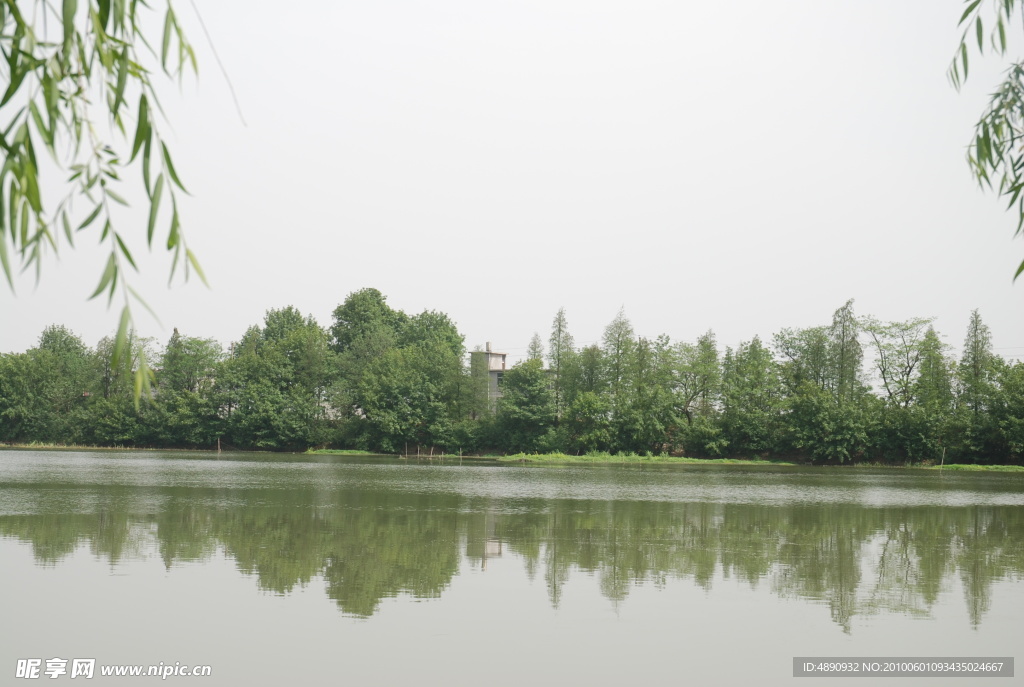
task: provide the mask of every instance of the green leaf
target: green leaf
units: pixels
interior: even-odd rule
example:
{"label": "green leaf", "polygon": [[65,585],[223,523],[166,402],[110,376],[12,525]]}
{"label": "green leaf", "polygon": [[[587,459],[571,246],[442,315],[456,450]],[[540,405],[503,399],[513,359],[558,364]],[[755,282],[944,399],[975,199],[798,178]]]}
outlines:
{"label": "green leaf", "polygon": [[147,138],[143,147],[143,161],[142,166],[144,185],[148,196],[151,194],[150,173],[150,161],[151,139]]}
{"label": "green leaf", "polygon": [[173,164],[168,150],[165,144],[161,141],[163,156],[168,172],[172,180],[183,192],[188,193],[188,192],[184,187],[177,174]]}
{"label": "green leaf", "polygon": [[115,336],[115,342],[114,351],[112,357],[112,363],[115,368],[120,365],[128,336],[128,330],[131,318],[129,306],[125,305],[122,310],[120,321],[117,332]]}
{"label": "green leaf", "polygon": [[153,193],[151,197],[151,203],[147,231],[147,244],[152,248],[152,240],[160,203],[164,178],[162,174],[157,177]]}
{"label": "green leaf", "polygon": [[962,24],[980,3],[982,0],[972,0],[968,6],[965,10],[958,23],[958,26]]}
{"label": "green leaf", "polygon": [[1005,54],[1006,48],[1006,38],[1004,24],[1001,16],[997,23],[1000,45],[1000,52]]}
{"label": "green leaf", "polygon": [[141,94],[139,105],[138,123],[131,156],[129,162],[133,161],[137,155],[144,141],[150,138],[151,133],[148,116],[148,100],[145,94]]}
{"label": "green leaf", "polygon": [[37,213],[42,212],[41,200],[36,175],[35,164],[26,161],[23,166],[24,175],[23,180],[26,195],[32,207]]}
{"label": "green leaf", "polygon": [[170,250],[176,247],[179,242],[179,233],[180,227],[176,204],[173,208],[172,217],[170,228],[167,241],[167,249]]}
{"label": "green leaf", "polygon": [[74,246],[73,239],[73,234],[66,210],[63,210],[61,214],[62,223],[65,235],[69,243],[72,247]]}
{"label": "green leaf", "polygon": [[976,18],[976,36],[978,45],[979,53],[983,53],[983,32],[982,19],[980,15]]}
{"label": "green leaf", "polygon": [[41,81],[43,89],[49,122],[49,127],[52,133],[56,131],[57,123],[59,116],[58,108],[59,102],[59,94],[56,82],[52,76],[48,73],[44,73]]}
{"label": "green leaf", "polygon": [[38,131],[42,136],[47,148],[51,151],[51,154],[56,155],[54,148],[54,131],[48,127],[44,121],[35,101],[31,101],[29,106],[31,115]]}
{"label": "green leaf", "polygon": [[74,18],[77,8],[77,0],[63,0],[63,61],[66,65],[70,60],[70,53],[72,41],[74,34]]}
{"label": "green leaf", "polygon": [[104,271],[102,275],[98,286],[88,300],[92,300],[105,290],[111,283],[117,271],[116,263],[114,253],[111,253]]}
{"label": "green leaf", "polygon": [[137,272],[138,268],[129,250],[126,245],[121,238],[119,234],[115,232],[114,236],[119,247],[122,253],[131,265]]}
{"label": "green leaf", "polygon": [[[13,277],[7,251],[7,237],[5,231],[5,226],[4,215],[0,211],[0,267],[2,267],[4,274],[12,291],[14,290]],[[0,208],[2,208],[5,200],[2,184],[0,187]],[[12,223],[11,229],[13,238],[13,232],[14,228]]]}
{"label": "green leaf", "polygon": [[968,55],[966,45],[965,43],[961,43],[961,61],[963,68],[963,80],[966,81],[968,77]]}
{"label": "green leaf", "polygon": [[6,237],[0,236],[0,267],[2,267],[4,274],[11,290],[13,291],[14,287],[12,273],[7,251]]}
{"label": "green leaf", "polygon": [[150,314],[158,323],[160,320],[156,313],[141,296],[135,289],[130,286],[126,286],[131,296],[135,298]]}
{"label": "green leaf", "polygon": [[186,256],[188,261],[195,270],[204,284],[209,288],[209,284],[201,267],[197,259],[190,249],[186,249]]}
{"label": "green leaf", "polygon": [[104,186],[104,193],[113,200],[118,203],[124,206],[129,207],[129,203],[121,196],[109,188]]}
{"label": "green leaf", "polygon": [[1014,282],[1023,272],[1024,274],[1024,261],[1022,261],[1016,272],[1014,276]]}
{"label": "green leaf", "polygon": [[98,0],[99,18],[100,24],[105,31],[109,26],[110,8],[111,3],[110,0]]}
{"label": "green leaf", "polygon": [[0,99],[0,107],[6,104],[14,95],[18,90],[22,82],[31,70],[27,67],[23,61],[16,60],[15,56],[17,51],[12,49],[12,57],[8,60],[9,66],[9,71],[10,83],[2,99]]}
{"label": "green leaf", "polygon": [[170,273],[168,283],[169,288],[173,281],[174,276],[180,256],[181,251],[181,247],[176,244],[174,251]]}
{"label": "green leaf", "polygon": [[79,231],[85,228],[95,220],[98,216],[102,210],[102,204],[97,204],[97,205],[87,218],[80,224],[77,230]]}
{"label": "green leaf", "polygon": [[162,66],[166,72],[170,44],[174,22],[174,14],[172,9],[169,4],[165,17],[161,57]]}
{"label": "green leaf", "polygon": [[124,101],[124,93],[127,81],[128,73],[128,49],[126,45],[122,50],[118,62],[118,75],[115,93],[114,103],[111,109],[111,114],[114,119],[117,119],[119,110]]}

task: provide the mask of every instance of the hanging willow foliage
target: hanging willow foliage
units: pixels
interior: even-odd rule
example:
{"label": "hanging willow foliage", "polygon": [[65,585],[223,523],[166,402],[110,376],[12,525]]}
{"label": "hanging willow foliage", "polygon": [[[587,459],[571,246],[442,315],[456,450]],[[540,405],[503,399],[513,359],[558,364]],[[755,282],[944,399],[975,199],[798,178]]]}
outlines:
{"label": "hanging willow foliage", "polygon": [[[136,0],[66,0],[0,0],[0,83],[9,83],[0,100],[0,149],[4,154],[0,177],[0,266],[12,291],[14,270],[34,269],[38,281],[45,251],[57,249],[62,235],[70,247],[83,232],[94,235],[111,250],[90,299],[106,294],[109,306],[116,294],[124,300],[113,353],[115,366],[124,354],[132,325],[131,301],[147,306],[125,276],[139,269],[122,232],[114,222],[113,209],[128,202],[117,190],[124,168],[140,168],[149,207],[145,241],[151,249],[159,226],[166,227],[166,249],[173,257],[170,279],[181,269],[187,280],[193,270],[205,282],[200,265],[183,238],[176,193],[186,191],[158,129],[160,106],[151,77],[156,71],[180,80],[186,71],[196,72],[196,57],[169,0],[164,13],[160,45],[147,40],[140,26],[160,20],[146,3]],[[43,197],[37,155],[40,143],[66,178],[62,198]],[[136,402],[148,390],[153,377],[144,359],[135,372]]]}
{"label": "hanging willow foliage", "polygon": [[[1004,80],[992,95],[987,106],[975,126],[974,136],[968,147],[967,158],[972,173],[980,185],[1008,198],[1008,210],[1016,206],[1018,219],[1015,236],[1024,235],[1024,101],[1024,62],[1013,62],[1006,71]],[[994,0],[994,24],[987,33],[981,10],[981,0],[966,0],[966,6],[958,24],[963,27],[963,33],[948,72],[952,84],[958,91],[969,76],[969,47],[975,43],[979,54],[984,54],[986,43],[996,55],[1004,56],[1007,50],[1007,28],[1020,8],[1016,0]],[[1014,280],[1024,272],[1024,260],[1015,271]]]}

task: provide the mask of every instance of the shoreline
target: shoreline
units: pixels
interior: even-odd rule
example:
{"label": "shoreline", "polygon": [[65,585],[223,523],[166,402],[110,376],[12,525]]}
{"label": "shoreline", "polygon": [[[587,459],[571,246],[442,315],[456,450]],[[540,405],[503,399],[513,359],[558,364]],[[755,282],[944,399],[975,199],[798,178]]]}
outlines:
{"label": "shoreline", "polygon": [[[794,467],[912,469],[937,471],[970,472],[1024,473],[1024,466],[997,464],[887,464],[868,461],[834,465],[816,465],[812,463],[787,460],[728,458],[697,458],[681,456],[642,456],[634,454],[616,455],[602,453],[580,455],[556,454],[470,455],[446,454],[428,454],[410,455],[378,453],[347,449],[310,449],[306,451],[283,452],[261,451],[226,451],[226,453],[259,453],[264,454],[333,456],[359,458],[383,458],[432,462],[487,463],[539,467],[657,465],[690,465],[756,467]],[[0,444],[0,450],[24,451],[135,452],[216,453],[217,449],[204,449],[129,447],[122,446],[106,447],[53,444]]]}

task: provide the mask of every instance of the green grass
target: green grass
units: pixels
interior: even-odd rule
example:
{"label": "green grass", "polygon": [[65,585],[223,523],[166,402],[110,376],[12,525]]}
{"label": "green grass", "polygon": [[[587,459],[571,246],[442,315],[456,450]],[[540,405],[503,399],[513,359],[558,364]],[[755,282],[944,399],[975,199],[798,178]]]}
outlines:
{"label": "green grass", "polygon": [[949,464],[942,466],[932,466],[928,469],[939,470],[962,471],[981,472],[1024,472],[1024,466],[1012,465],[989,465],[967,464]]}
{"label": "green grass", "polygon": [[557,454],[519,454],[495,457],[499,463],[521,463],[551,465],[590,464],[602,464],[615,465],[636,464],[640,465],[659,464],[722,465],[746,465],[757,466],[780,465],[795,465],[795,463],[782,461],[754,460],[728,458],[718,459],[702,459],[687,457],[663,456],[642,456],[635,454],[614,455],[605,453],[579,455]]}

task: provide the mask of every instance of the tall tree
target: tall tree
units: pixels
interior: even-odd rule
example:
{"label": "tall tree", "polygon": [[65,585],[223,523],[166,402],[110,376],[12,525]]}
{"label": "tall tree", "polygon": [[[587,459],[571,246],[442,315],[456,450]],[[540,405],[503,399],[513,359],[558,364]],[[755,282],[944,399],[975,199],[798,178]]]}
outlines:
{"label": "tall tree", "polygon": [[533,452],[550,449],[548,437],[554,433],[555,416],[553,396],[541,360],[534,358],[519,363],[505,373],[503,381],[503,395],[499,405],[498,420],[504,448],[511,452]]}
{"label": "tall tree", "polygon": [[616,432],[620,448],[636,452],[649,453],[660,453],[670,447],[674,434],[675,420],[673,388],[674,372],[674,356],[668,336],[661,335],[654,342],[644,338],[639,338],[633,352],[629,374],[629,397],[627,407],[617,420]]}
{"label": "tall tree", "polygon": [[832,324],[829,331],[830,344],[829,351],[832,369],[833,393],[838,403],[842,404],[856,398],[863,390],[861,379],[863,352],[859,340],[859,325],[853,311],[853,299],[851,299],[834,313]]}
{"label": "tall tree", "polygon": [[221,347],[215,340],[181,336],[177,328],[175,328],[162,356],[162,362],[158,380],[161,390],[185,391],[197,394],[203,386],[212,384],[214,370],[222,355]]}
{"label": "tall tree", "polygon": [[831,371],[829,349],[829,333],[827,327],[813,327],[799,330],[785,328],[774,336],[774,346],[782,361],[783,378],[791,395],[806,383],[822,390],[831,389]]}
{"label": "tall tree", "polygon": [[544,355],[544,348],[539,333],[535,332],[531,338],[526,353],[526,358],[529,360],[543,361]]}
{"label": "tall tree", "polygon": [[400,331],[408,318],[403,312],[394,310],[386,304],[386,298],[379,290],[372,288],[365,288],[348,295],[343,303],[333,311],[333,323],[330,329],[332,345],[337,352],[346,352],[359,338],[387,338],[395,345]]}
{"label": "tall tree", "polygon": [[566,367],[570,364],[569,360],[575,353],[573,336],[569,333],[565,310],[563,306],[558,311],[553,321],[548,347],[548,360],[553,380],[553,390],[556,415],[559,419],[564,412],[565,403],[564,396],[564,388],[565,382],[563,378]]}
{"label": "tall tree", "polygon": [[963,348],[963,352],[958,370],[958,379],[960,387],[960,399],[976,416],[985,410],[993,388],[992,381],[995,359],[992,350],[990,329],[982,321],[979,311],[975,309],[971,315]]}
{"label": "tall tree", "polygon": [[915,318],[906,321],[884,323],[870,317],[862,320],[862,328],[868,334],[870,343],[875,353],[875,368],[889,403],[902,408],[908,408],[914,399],[914,383],[918,375],[920,363],[924,353],[924,340],[928,331],[934,332],[930,327],[933,318]]}
{"label": "tall tree", "polygon": [[695,344],[683,342],[676,345],[677,378],[680,408],[685,415],[688,423],[692,425],[696,416],[709,417],[713,414],[720,390],[721,370],[719,365],[717,345],[714,333],[710,330],[699,337]]}
{"label": "tall tree", "polygon": [[750,342],[740,343],[735,352],[727,350],[723,364],[722,398],[723,408],[723,430],[731,453],[746,455],[763,454],[779,450],[779,425],[782,411],[783,391],[778,368],[769,351],[756,335]]}
{"label": "tall tree", "polygon": [[933,413],[944,413],[952,407],[953,398],[952,387],[952,363],[946,356],[947,347],[941,340],[933,327],[929,326],[922,340],[920,348],[921,352],[920,356],[919,373],[914,385],[914,396],[916,404]]}
{"label": "tall tree", "polygon": [[606,376],[613,413],[619,412],[624,398],[624,388],[627,382],[627,375],[630,358],[635,347],[633,327],[625,315],[624,309],[620,309],[610,324],[605,328],[602,340],[602,351],[605,364]]}
{"label": "tall tree", "polygon": [[446,448],[452,445],[454,425],[462,416],[458,396],[462,375],[461,360],[443,341],[434,340],[407,347],[392,349],[370,363],[362,376],[354,397],[355,404],[359,410],[358,435],[363,448],[393,453],[399,453],[419,447],[433,447]]}
{"label": "tall tree", "polygon": [[456,325],[447,314],[438,311],[426,310],[410,318],[401,325],[401,332],[399,338],[399,345],[405,347],[417,344],[431,344],[436,343],[444,347],[454,355],[460,358],[465,356],[464,337],[458,330]]}

